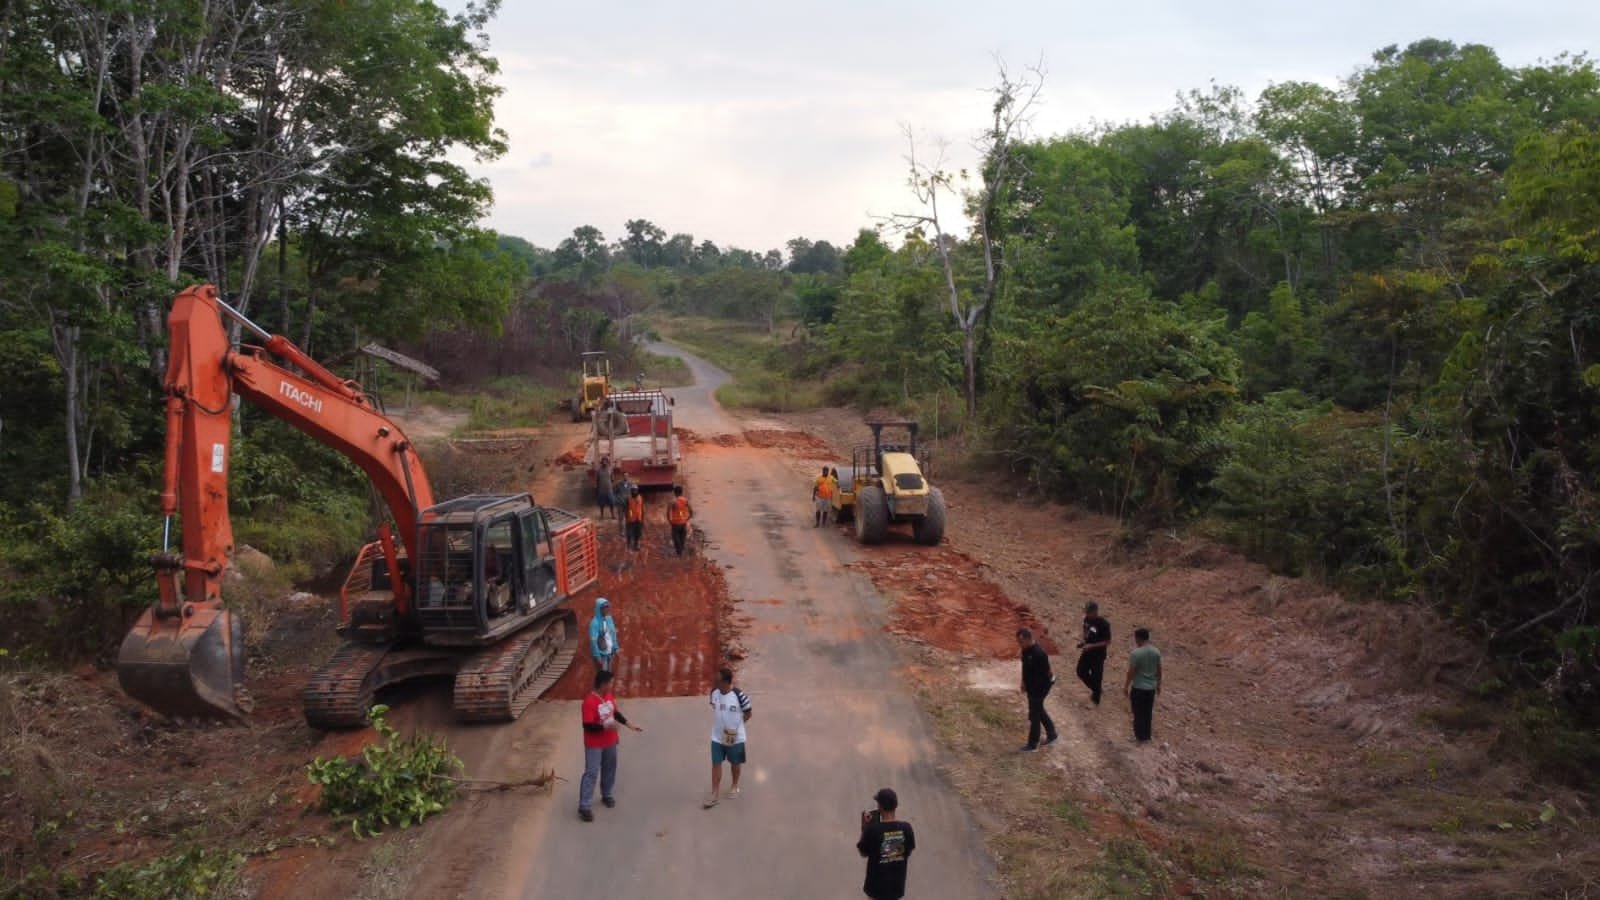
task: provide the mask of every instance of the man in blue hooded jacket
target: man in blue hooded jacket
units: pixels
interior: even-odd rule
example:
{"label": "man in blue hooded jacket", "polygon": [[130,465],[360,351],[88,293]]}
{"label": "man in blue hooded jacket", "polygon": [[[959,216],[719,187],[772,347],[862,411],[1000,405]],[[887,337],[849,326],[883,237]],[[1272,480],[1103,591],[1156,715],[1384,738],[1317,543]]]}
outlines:
{"label": "man in blue hooded jacket", "polygon": [[605,597],[597,599],[589,628],[589,634],[592,656],[599,670],[608,672],[612,671],[612,665],[619,648],[616,624],[610,613],[609,602]]}

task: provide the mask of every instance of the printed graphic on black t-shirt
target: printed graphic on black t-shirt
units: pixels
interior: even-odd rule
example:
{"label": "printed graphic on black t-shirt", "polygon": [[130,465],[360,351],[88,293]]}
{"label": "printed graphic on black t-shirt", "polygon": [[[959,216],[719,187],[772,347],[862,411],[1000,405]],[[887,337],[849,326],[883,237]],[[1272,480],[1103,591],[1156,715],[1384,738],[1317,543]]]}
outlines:
{"label": "printed graphic on black t-shirt", "polygon": [[896,830],[891,832],[886,831],[883,836],[878,860],[880,864],[886,864],[900,862],[906,858],[905,849],[905,834],[903,830]]}
{"label": "printed graphic on black t-shirt", "polygon": [[885,823],[875,822],[864,826],[861,842],[862,853],[867,856],[867,871],[863,887],[866,894],[874,898],[898,898],[904,896],[908,859],[915,847],[914,831],[909,823],[899,820]]}

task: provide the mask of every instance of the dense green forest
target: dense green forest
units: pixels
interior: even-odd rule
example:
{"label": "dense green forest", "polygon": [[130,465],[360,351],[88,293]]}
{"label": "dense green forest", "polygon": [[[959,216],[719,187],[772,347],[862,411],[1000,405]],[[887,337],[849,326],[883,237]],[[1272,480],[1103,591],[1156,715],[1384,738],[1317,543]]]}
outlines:
{"label": "dense green forest", "polygon": [[[1188,93],[1154,119],[1043,138],[1027,130],[1037,73],[1001,73],[975,172],[913,163],[907,211],[838,244],[797,237],[783,250],[742,250],[632,219],[611,237],[589,224],[549,250],[482,228],[490,189],[451,159],[508,152],[493,117],[496,65],[485,40],[494,2],[452,14],[425,0],[301,0],[236,6],[43,0],[0,10],[0,289],[0,608],[18,624],[10,651],[62,657],[102,651],[152,591],[144,559],[156,545],[165,304],[182,284],[211,280],[246,314],[336,363],[373,338],[418,353],[459,386],[512,376],[560,382],[581,349],[629,350],[640,311],[734,320],[769,335],[768,379],[814,385],[813,401],[914,411],[1045,494],[1121,516],[1132,535],[1179,523],[1225,539],[1281,571],[1323,578],[1357,598],[1429,605],[1480,641],[1486,655],[1473,687],[1518,715],[1524,737],[1578,778],[1600,766],[1600,613],[1593,604],[1600,554],[1600,74],[1582,56],[1509,67],[1490,48],[1431,40],[1382,49],[1335,86],[1281,82],[1252,97],[1224,85]],[[324,564],[366,532],[371,505],[349,465],[251,410],[243,410],[234,477],[242,540]]]}

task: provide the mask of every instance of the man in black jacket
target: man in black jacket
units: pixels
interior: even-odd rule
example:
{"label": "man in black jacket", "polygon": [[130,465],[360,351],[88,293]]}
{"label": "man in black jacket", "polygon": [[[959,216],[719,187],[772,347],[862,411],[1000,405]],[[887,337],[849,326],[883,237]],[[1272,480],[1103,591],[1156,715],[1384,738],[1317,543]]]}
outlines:
{"label": "man in black jacket", "polygon": [[1054,682],[1048,656],[1042,647],[1035,642],[1030,629],[1022,628],[1017,631],[1017,639],[1021,649],[1022,674],[1021,687],[1028,700],[1029,731],[1027,744],[1019,749],[1023,752],[1032,752],[1039,747],[1041,724],[1045,734],[1044,745],[1057,740],[1057,731],[1044,706],[1044,701]]}

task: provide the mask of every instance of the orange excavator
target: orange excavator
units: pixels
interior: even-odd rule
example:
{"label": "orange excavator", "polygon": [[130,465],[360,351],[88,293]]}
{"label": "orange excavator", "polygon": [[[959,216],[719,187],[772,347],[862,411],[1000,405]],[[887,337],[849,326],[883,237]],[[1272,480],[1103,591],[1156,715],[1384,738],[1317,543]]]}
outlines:
{"label": "orange excavator", "polygon": [[[323,367],[281,335],[270,335],[219,299],[216,288],[204,284],[178,294],[169,317],[170,357],[164,384],[166,424],[165,467],[161,506],[165,519],[162,553],[153,558],[160,598],[139,619],[121,645],[116,666],[124,692],[166,715],[244,718],[252,706],[245,687],[243,621],[223,605],[222,586],[235,549],[227,505],[233,398],[240,397],[341,453],[366,472],[393,518],[360,553],[340,592],[340,649],[310,680],[302,693],[306,720],[316,728],[362,727],[378,690],[419,676],[453,676],[457,717],[482,721],[511,721],[557,680],[573,660],[578,640],[577,616],[565,606],[569,597],[595,581],[599,572],[593,522],[569,512],[537,506],[529,494],[478,494],[438,503],[414,446],[361,387]],[[262,342],[231,346],[223,315]],[[181,548],[170,551],[174,515],[180,524]]]}

